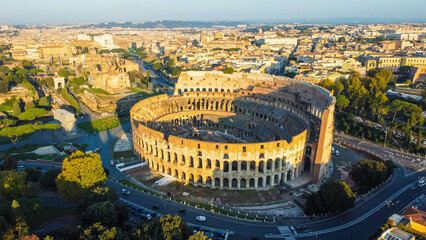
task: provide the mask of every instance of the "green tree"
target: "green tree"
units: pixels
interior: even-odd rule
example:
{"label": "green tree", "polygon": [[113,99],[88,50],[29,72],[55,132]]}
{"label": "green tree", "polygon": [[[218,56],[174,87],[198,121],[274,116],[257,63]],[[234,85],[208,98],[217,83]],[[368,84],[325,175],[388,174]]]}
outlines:
{"label": "green tree", "polygon": [[26,173],[24,172],[19,172],[15,170],[9,170],[7,171],[1,171],[0,174],[0,195],[6,200],[11,200],[20,196],[21,196],[28,187],[28,185],[26,181]]}
{"label": "green tree", "polygon": [[17,170],[17,163],[16,159],[12,156],[6,156],[4,160],[3,164],[1,168],[1,170]]}
{"label": "green tree", "polygon": [[25,103],[25,111],[31,110],[31,109],[35,108],[35,105],[33,101],[29,101]]}
{"label": "green tree", "polygon": [[117,202],[119,198],[119,194],[117,192],[114,188],[102,187],[97,187],[87,194],[84,195],[77,208],[81,211],[85,211],[87,208],[89,206],[96,203],[109,201],[110,202]]}
{"label": "green tree", "polygon": [[57,176],[61,173],[61,169],[59,168],[54,168],[47,171],[41,176],[40,181],[41,184],[44,188],[56,190],[56,180]]}
{"label": "green tree", "polygon": [[13,110],[12,115],[16,117],[18,117],[22,112],[21,105],[21,101],[22,100],[18,99],[14,102],[13,106]]}
{"label": "green tree", "polygon": [[9,83],[6,81],[0,81],[0,93],[4,94],[8,92],[9,90]]}
{"label": "green tree", "polygon": [[58,176],[56,180],[58,190],[61,197],[68,202],[74,202],[80,200],[83,195],[91,191],[91,190],[104,184],[106,180],[106,176],[102,167],[102,163],[99,155],[94,153],[85,154],[81,151],[77,151],[63,161],[61,173]]}
{"label": "green tree", "polygon": [[84,230],[81,234],[79,239],[90,240],[122,240],[126,239],[124,234],[123,233],[120,228],[118,228],[114,227],[110,228],[103,226],[99,223],[95,223]]}
{"label": "green tree", "polygon": [[349,174],[351,178],[357,185],[360,193],[364,193],[379,185],[383,182],[389,177],[388,170],[384,162],[375,160],[362,160],[354,165],[351,170]]}
{"label": "green tree", "polygon": [[154,239],[187,239],[190,237],[191,233],[189,229],[179,216],[175,215],[176,216],[166,215],[155,219],[143,227],[142,231],[143,231],[142,235],[147,235]]}
{"label": "green tree", "polygon": [[421,149],[422,135],[422,130],[420,127],[419,130],[418,137],[416,145],[416,150],[420,150]]}
{"label": "green tree", "polygon": [[163,68],[162,64],[159,62],[155,62],[152,66],[152,67],[154,70],[158,70]]}
{"label": "green tree", "polygon": [[324,79],[318,84],[322,87],[330,91],[333,91],[335,87],[335,83],[329,79],[327,78],[325,79]]}
{"label": "green tree", "polygon": [[21,113],[18,117],[19,120],[23,120],[30,121],[34,120],[37,118],[39,118],[47,114],[48,113],[45,109],[41,108],[34,108],[29,110],[28,110],[23,113]]}
{"label": "green tree", "polygon": [[58,75],[62,77],[67,78],[71,75],[70,74],[66,68],[63,68],[58,71]]}
{"label": "green tree", "polygon": [[340,109],[338,110],[342,110],[342,108],[346,108],[349,105],[350,101],[343,95],[338,95],[336,99],[336,106]]}
{"label": "green tree", "polygon": [[335,83],[334,88],[334,95],[337,96],[341,93],[343,92],[344,88],[344,86],[341,80],[339,80]]}
{"label": "green tree", "polygon": [[29,70],[32,68],[32,64],[29,62],[25,60],[22,62],[22,64],[23,68]]}
{"label": "green tree", "polygon": [[312,195],[308,196],[305,210],[307,214],[318,214],[345,210],[354,206],[355,200],[355,195],[350,188],[345,182],[341,181],[331,181],[333,182],[328,182],[322,185],[317,193]]}
{"label": "green tree", "polygon": [[39,99],[38,104],[39,106],[44,107],[50,108],[51,107],[51,103],[50,102],[47,98],[48,97],[43,97]]}
{"label": "green tree", "polygon": [[27,181],[33,182],[37,182],[40,179],[41,175],[41,170],[34,168],[26,168],[25,171],[27,174]]}
{"label": "green tree", "polygon": [[113,203],[109,201],[103,202],[98,202],[91,205],[87,207],[87,209],[83,212],[82,216],[82,220],[87,224],[91,224],[99,222],[103,225],[110,227],[119,226],[123,224],[124,222],[128,220],[128,211],[126,207],[122,205],[117,203]]}
{"label": "green tree", "polygon": [[191,240],[211,240],[211,238],[207,237],[204,233],[203,231],[199,231],[194,235],[193,235],[188,239]]}
{"label": "green tree", "polygon": [[235,72],[235,70],[231,67],[226,67],[223,71],[223,73],[227,74],[231,74]]}

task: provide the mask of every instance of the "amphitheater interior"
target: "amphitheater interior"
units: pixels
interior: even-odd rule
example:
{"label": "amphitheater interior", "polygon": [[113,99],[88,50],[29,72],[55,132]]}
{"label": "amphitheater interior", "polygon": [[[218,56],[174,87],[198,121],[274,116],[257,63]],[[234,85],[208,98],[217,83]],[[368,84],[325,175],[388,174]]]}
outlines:
{"label": "amphitheater interior", "polygon": [[297,81],[287,78],[268,75],[239,73],[229,74],[214,72],[185,72],[180,75],[173,96],[161,95],[142,100],[131,109],[131,118],[135,153],[152,169],[174,177],[179,181],[186,182],[205,187],[243,190],[248,189],[266,189],[279,184],[285,184],[305,172],[311,174],[313,183],[318,183],[326,175],[331,150],[334,104],[335,100],[331,94],[324,89],[309,83]]}

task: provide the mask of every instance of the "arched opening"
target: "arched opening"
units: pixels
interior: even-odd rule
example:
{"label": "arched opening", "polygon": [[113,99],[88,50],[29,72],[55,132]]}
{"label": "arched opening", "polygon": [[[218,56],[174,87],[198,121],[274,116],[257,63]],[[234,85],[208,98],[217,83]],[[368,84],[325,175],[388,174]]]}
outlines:
{"label": "arched opening", "polygon": [[167,170],[167,174],[171,176],[171,168],[168,168]]}
{"label": "arched opening", "polygon": [[258,179],[258,186],[259,188],[263,187],[263,179],[264,178],[260,177]]}
{"label": "arched opening", "polygon": [[202,159],[200,158],[198,158],[198,168],[202,168],[203,166]]}
{"label": "arched opening", "polygon": [[272,159],[268,159],[267,162],[267,170],[271,170],[272,166]]}
{"label": "arched opening", "polygon": [[238,183],[237,179],[233,178],[232,181],[232,188],[237,188],[238,184]]}
{"label": "arched opening", "polygon": [[304,171],[306,172],[310,172],[311,159],[308,157],[306,157],[304,163]]}
{"label": "arched opening", "polygon": [[271,184],[271,178],[272,177],[268,176],[266,178],[266,186],[270,186]]}
{"label": "arched opening", "polygon": [[255,170],[256,162],[255,161],[251,161],[250,164],[250,171],[254,171]]}
{"label": "arched opening", "polygon": [[224,178],[223,181],[223,187],[229,187],[229,182],[228,178]]}
{"label": "arched opening", "polygon": [[186,180],[186,173],[184,172],[182,172],[182,179],[185,180]]}
{"label": "arched opening", "polygon": [[215,185],[216,187],[220,187],[220,178],[216,177],[215,180]]}
{"label": "arched opening", "polygon": [[197,180],[197,184],[203,184],[203,177],[200,175],[199,175]]}
{"label": "arched opening", "polygon": [[225,172],[229,172],[229,165],[228,161],[224,161],[223,166],[223,171]]}
{"label": "arched opening", "polygon": [[193,157],[191,155],[190,160],[189,167],[194,167]]}
{"label": "arched opening", "polygon": [[274,184],[278,184],[279,178],[279,176],[278,175],[274,175]]}
{"label": "arched opening", "polygon": [[179,177],[178,170],[175,169],[174,173],[174,177],[178,179],[179,179]]}
{"label": "arched opening", "polygon": [[190,180],[190,182],[194,182],[194,175],[192,174],[190,174],[189,182]]}
{"label": "arched opening", "polygon": [[291,170],[287,172],[287,181],[290,181],[292,177],[291,174],[292,176],[292,171]]}
{"label": "arched opening", "polygon": [[163,165],[162,168],[162,173],[165,173],[165,169]]}
{"label": "arched opening", "polygon": [[211,168],[211,160],[209,159],[207,159],[207,163],[206,168],[209,169]]}
{"label": "arched opening", "polygon": [[245,161],[241,161],[241,169],[242,171],[246,171],[247,169],[247,162]]}
{"label": "arched opening", "polygon": [[251,178],[249,181],[249,188],[254,188],[255,186],[255,182],[254,178]]}
{"label": "arched opening", "polygon": [[233,161],[232,164],[232,171],[238,171],[238,162],[237,161]]}
{"label": "arched opening", "polygon": [[212,186],[212,178],[211,177],[207,177],[206,181],[206,185],[208,186]]}
{"label": "arched opening", "polygon": [[259,163],[259,167],[258,172],[263,173],[264,171],[264,161],[260,161]]}
{"label": "arched opening", "polygon": [[242,178],[244,179],[241,179],[240,184],[240,188],[243,188],[241,189],[246,188],[246,179]]}
{"label": "arched opening", "polygon": [[311,156],[312,149],[309,145],[308,147],[307,145],[305,153],[307,156]]}

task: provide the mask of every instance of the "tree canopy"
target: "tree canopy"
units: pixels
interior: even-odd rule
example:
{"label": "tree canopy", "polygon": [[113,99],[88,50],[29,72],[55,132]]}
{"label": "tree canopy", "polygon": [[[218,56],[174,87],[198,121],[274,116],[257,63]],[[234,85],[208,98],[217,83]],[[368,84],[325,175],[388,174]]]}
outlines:
{"label": "tree canopy", "polygon": [[367,159],[359,162],[354,165],[349,174],[352,180],[356,183],[359,188],[359,193],[364,193],[377,186],[383,182],[389,177],[393,170],[393,166],[392,162],[388,163],[388,166],[392,169],[388,169],[387,165],[383,161],[373,160],[367,160]]}
{"label": "tree canopy", "polygon": [[28,187],[27,180],[27,176],[26,172],[19,172],[15,170],[9,170],[7,171],[0,171],[0,195],[6,200],[11,200],[15,198],[20,197]]}
{"label": "tree canopy", "polygon": [[309,195],[307,199],[305,212],[308,214],[318,214],[345,210],[354,206],[355,200],[355,195],[350,188],[345,182],[341,181],[334,181],[330,182],[324,183],[316,194]]}
{"label": "tree canopy", "polygon": [[94,153],[85,154],[81,151],[77,151],[63,161],[61,173],[58,176],[56,180],[57,186],[59,193],[63,199],[69,202],[74,202],[80,200],[83,196],[85,194],[89,192],[94,188],[101,186],[105,183],[106,179],[105,173],[103,169],[101,160],[99,155]]}

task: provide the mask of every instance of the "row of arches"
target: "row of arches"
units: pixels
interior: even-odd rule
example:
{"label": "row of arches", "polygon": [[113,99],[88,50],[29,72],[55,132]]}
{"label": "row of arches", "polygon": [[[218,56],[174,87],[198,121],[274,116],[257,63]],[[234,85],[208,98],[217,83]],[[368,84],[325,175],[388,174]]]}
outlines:
{"label": "row of arches", "polygon": [[200,174],[189,173],[161,165],[152,161],[147,160],[148,165],[159,172],[174,177],[180,181],[187,182],[197,185],[200,185],[208,187],[229,188],[236,189],[245,189],[250,188],[254,189],[274,186],[294,179],[295,170],[290,170],[280,173],[255,177],[240,177],[236,178],[204,176]]}

